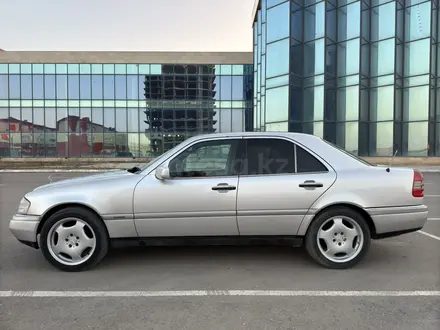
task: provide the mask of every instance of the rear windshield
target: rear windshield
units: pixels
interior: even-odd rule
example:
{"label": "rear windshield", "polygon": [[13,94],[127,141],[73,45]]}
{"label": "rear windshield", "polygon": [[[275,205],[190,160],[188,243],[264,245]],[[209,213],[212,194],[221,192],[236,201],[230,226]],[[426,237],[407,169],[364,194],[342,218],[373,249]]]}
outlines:
{"label": "rear windshield", "polygon": [[327,143],[328,144],[341,152],[362,163],[369,166],[377,166],[373,164],[372,164],[361,158],[351,153],[336,145],[330,142],[323,139],[323,141]]}

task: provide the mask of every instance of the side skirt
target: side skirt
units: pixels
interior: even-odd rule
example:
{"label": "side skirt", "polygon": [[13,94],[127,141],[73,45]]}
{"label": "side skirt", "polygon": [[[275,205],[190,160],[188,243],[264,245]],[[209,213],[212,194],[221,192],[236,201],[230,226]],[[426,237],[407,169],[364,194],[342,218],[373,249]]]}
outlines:
{"label": "side skirt", "polygon": [[303,237],[297,236],[214,236],[210,237],[153,237],[131,238],[117,238],[111,239],[111,247],[118,248],[130,246],[209,246],[247,246],[251,245],[268,246],[290,246],[299,247],[303,245]]}

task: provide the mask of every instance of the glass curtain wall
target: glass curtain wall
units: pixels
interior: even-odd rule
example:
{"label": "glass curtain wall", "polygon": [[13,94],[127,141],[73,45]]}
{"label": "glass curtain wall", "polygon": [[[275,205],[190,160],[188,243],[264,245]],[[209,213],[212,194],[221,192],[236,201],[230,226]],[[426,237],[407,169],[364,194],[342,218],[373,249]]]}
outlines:
{"label": "glass curtain wall", "polygon": [[243,131],[252,129],[252,104],[253,70],[252,65],[214,65],[104,64],[0,64],[0,157],[148,157],[163,153],[185,139],[196,134],[219,132]]}
{"label": "glass curtain wall", "polygon": [[333,0],[323,1],[301,0],[261,0],[254,24],[254,130],[267,130],[305,132],[325,138],[352,153],[363,156],[415,156],[440,155],[440,97],[439,92],[440,64],[439,35],[440,31],[438,1],[405,0]]}

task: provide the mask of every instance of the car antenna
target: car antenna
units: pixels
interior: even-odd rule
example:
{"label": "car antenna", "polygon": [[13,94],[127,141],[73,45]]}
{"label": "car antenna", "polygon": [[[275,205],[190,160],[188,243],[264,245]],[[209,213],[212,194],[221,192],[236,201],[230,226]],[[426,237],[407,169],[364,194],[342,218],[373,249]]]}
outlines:
{"label": "car antenna", "polygon": [[389,166],[386,170],[388,172],[390,172],[390,168],[396,155],[398,151],[398,149],[396,149],[396,150],[390,161]]}

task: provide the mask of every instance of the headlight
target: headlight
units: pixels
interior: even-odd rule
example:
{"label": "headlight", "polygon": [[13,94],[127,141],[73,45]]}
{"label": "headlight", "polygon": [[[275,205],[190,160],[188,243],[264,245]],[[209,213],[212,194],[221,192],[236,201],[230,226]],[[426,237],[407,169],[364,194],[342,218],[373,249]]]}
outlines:
{"label": "headlight", "polygon": [[29,209],[31,204],[27,199],[23,197],[18,207],[17,214],[27,214],[27,213]]}

